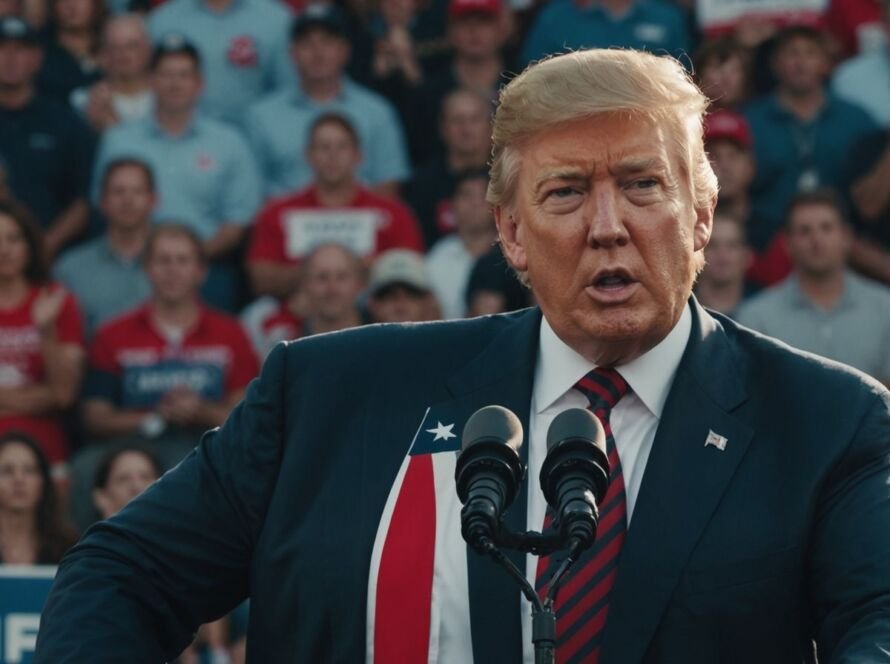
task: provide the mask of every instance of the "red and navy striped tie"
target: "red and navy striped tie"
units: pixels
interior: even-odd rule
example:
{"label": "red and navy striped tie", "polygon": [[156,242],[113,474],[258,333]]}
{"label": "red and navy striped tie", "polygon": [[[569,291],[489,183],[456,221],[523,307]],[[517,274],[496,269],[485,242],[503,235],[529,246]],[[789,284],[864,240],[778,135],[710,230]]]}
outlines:
{"label": "red and navy striped tie", "polygon": [[[599,507],[599,521],[596,538],[592,547],[582,554],[562,579],[554,608],[557,616],[557,664],[596,664],[599,659],[601,640],[609,608],[609,593],[614,583],[620,554],[627,530],[627,514],[625,488],[620,461],[609,421],[610,411],[630,388],[620,374],[613,369],[597,368],[583,377],[574,387],[585,394],[595,415],[602,421],[606,435],[606,445],[610,468],[610,485]],[[539,558],[536,579],[538,592],[546,591],[549,581],[564,557],[558,554]],[[545,530],[551,528],[552,510],[548,507],[544,526]]]}

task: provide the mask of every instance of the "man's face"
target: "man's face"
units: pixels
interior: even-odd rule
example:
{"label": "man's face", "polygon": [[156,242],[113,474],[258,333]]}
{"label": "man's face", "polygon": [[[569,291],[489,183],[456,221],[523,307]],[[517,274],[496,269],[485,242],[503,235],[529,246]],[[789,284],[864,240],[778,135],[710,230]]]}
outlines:
{"label": "man's face", "polygon": [[315,175],[316,182],[323,185],[338,185],[352,180],[361,160],[361,156],[357,146],[352,136],[345,128],[332,122],[326,122],[314,130],[307,152],[307,159]]}
{"label": "man's face", "polygon": [[370,310],[375,322],[388,323],[398,323],[422,321],[428,319],[429,294],[400,284],[394,284],[383,289],[371,297],[369,301]]}
{"label": "man's face", "polygon": [[705,64],[700,75],[702,91],[718,105],[725,107],[734,107],[744,99],[746,88],[746,77],[744,64],[739,56],[732,56],[721,62],[715,59]]}
{"label": "man's face", "polygon": [[111,76],[122,77],[133,77],[141,75],[147,71],[151,54],[150,40],[138,20],[127,18],[112,19],[108,25],[105,32],[101,56],[103,66]]}
{"label": "man's face", "polygon": [[719,183],[721,200],[734,201],[748,197],[749,188],[754,176],[755,169],[751,152],[732,141],[723,139],[718,139],[708,143],[707,150],[710,161]]}
{"label": "man's face", "polygon": [[121,510],[134,498],[140,494],[153,482],[158,478],[153,464],[142,454],[138,452],[132,451],[120,454],[115,460],[109,474],[107,486],[96,491],[95,500],[103,518],[108,518]]}
{"label": "man's face", "polygon": [[93,21],[94,7],[94,2],[91,0],[56,0],[53,9],[54,18],[62,29],[79,30],[89,29]]}
{"label": "man's face", "polygon": [[158,108],[170,112],[181,113],[189,111],[196,107],[202,88],[202,79],[197,65],[191,58],[184,54],[171,54],[163,57],[158,64],[153,74],[154,89],[157,97]]}
{"label": "man's face", "polygon": [[796,269],[802,274],[816,278],[829,276],[844,269],[852,241],[851,233],[833,207],[826,204],[815,203],[795,207],[789,220],[787,239],[788,250]]}
{"label": "man's face", "polygon": [[170,305],[181,304],[197,297],[199,289],[206,275],[205,267],[198,256],[197,249],[186,236],[171,233],[162,235],[155,239],[151,253],[148,257],[145,268],[155,299]]}
{"label": "man's face", "polygon": [[722,286],[742,283],[750,261],[750,252],[746,245],[741,224],[731,219],[723,219],[719,217],[715,217],[710,240],[704,251],[706,266],[701,276],[701,280],[707,280],[715,285]]}
{"label": "man's face", "polygon": [[347,317],[354,307],[362,286],[356,259],[337,246],[327,246],[317,250],[306,264],[304,283],[304,289],[309,316],[318,318],[325,321],[337,321]]}
{"label": "man's face", "polygon": [[458,186],[452,199],[452,206],[455,217],[455,223],[458,229],[475,231],[493,228],[493,220],[486,199],[487,181],[484,177],[463,180]]}
{"label": "man's face", "polygon": [[490,145],[491,127],[489,112],[483,100],[469,93],[460,93],[449,98],[443,110],[441,125],[441,132],[443,140],[449,152],[460,154],[474,154],[488,151]]}
{"label": "man's face", "polygon": [[318,81],[329,81],[339,79],[343,72],[349,59],[350,49],[347,41],[342,37],[335,35],[323,28],[316,28],[310,30],[292,43],[292,56],[301,79],[307,82]]}
{"label": "man's face", "polygon": [[690,294],[696,266],[695,253],[707,244],[712,222],[712,209],[695,210],[690,187],[672,147],[671,129],[613,115],[603,115],[560,125],[532,136],[516,146],[520,162],[516,198],[509,207],[495,209],[505,254],[516,269],[527,271],[535,295],[550,325],[563,341],[596,364],[620,364],[641,355],[662,340],[675,325]]}
{"label": "man's face", "polygon": [[489,58],[498,53],[504,42],[506,35],[502,22],[496,16],[480,13],[475,13],[451,20],[448,29],[449,40],[458,56],[473,59],[482,59]]}
{"label": "man's face", "polygon": [[148,177],[144,170],[134,165],[125,165],[117,168],[109,175],[101,200],[102,210],[107,220],[109,227],[117,227],[123,229],[130,229],[147,225],[149,221],[149,216],[156,200],[155,195],[150,186]]}
{"label": "man's face", "polygon": [[783,45],[775,55],[773,63],[774,71],[780,87],[793,94],[808,93],[821,88],[828,75],[830,64],[827,55],[822,47],[813,40],[805,37],[798,37],[790,40]]}
{"label": "man's face", "polygon": [[32,82],[42,62],[42,55],[40,49],[35,45],[16,40],[0,40],[0,89],[19,88]]}
{"label": "man's face", "polygon": [[0,279],[9,280],[20,278],[25,272],[30,256],[29,248],[24,234],[16,221],[8,215],[0,214]]}

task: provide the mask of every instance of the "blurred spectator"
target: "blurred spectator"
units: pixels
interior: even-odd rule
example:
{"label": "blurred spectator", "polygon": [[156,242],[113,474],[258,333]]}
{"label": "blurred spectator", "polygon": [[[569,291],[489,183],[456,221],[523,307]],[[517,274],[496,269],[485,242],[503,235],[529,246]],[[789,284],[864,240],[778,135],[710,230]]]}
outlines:
{"label": "blurred spectator", "polygon": [[372,265],[369,286],[368,310],[373,321],[379,323],[401,323],[432,320],[438,317],[438,306],[432,293],[428,271],[422,255],[414,251],[394,249],[381,254]]}
{"label": "blurred spectator", "polygon": [[260,100],[248,110],[244,125],[260,163],[268,196],[282,195],[308,185],[313,177],[304,157],[312,123],[321,114],[332,111],[344,114],[356,129],[364,152],[358,175],[362,181],[382,193],[396,194],[399,183],[410,177],[409,166],[399,118],[390,103],[377,94],[349,80],[343,73],[351,53],[346,36],[345,17],[337,7],[326,5],[310,5],[293,23],[291,52],[300,80],[298,87],[274,93]]}
{"label": "blurred spectator", "polygon": [[[145,250],[145,266],[152,292],[146,303],[100,328],[91,347],[90,372],[84,403],[84,419],[88,432],[98,440],[135,436],[150,440],[166,465],[181,458],[196,442],[196,436],[205,429],[221,424],[258,370],[256,358],[236,320],[203,306],[197,292],[206,271],[200,240],[185,226],[165,225],[154,227]],[[164,445],[174,448],[165,454]]]}
{"label": "blurred spectator", "polygon": [[890,0],[883,0],[883,33],[886,38],[886,45],[882,48],[871,49],[841,64],[835,71],[833,79],[833,90],[840,97],[865,109],[880,126],[890,128]]}
{"label": "blurred spectator", "polygon": [[134,498],[140,494],[161,475],[162,469],[159,459],[146,447],[135,445],[125,445],[109,451],[99,463],[93,484],[92,496],[94,505],[101,519],[109,518],[121,510]]}
{"label": "blurred spectator", "polygon": [[704,251],[706,264],[704,269],[698,278],[695,290],[696,296],[702,305],[731,317],[735,317],[739,306],[752,292],[752,288],[746,283],[745,274],[751,262],[752,254],[746,243],[744,223],[724,212],[719,211],[715,214],[710,240]]}
{"label": "blurred spectator", "polygon": [[356,131],[345,117],[331,112],[317,117],[310,130],[305,159],[314,174],[313,184],[303,191],[274,200],[261,211],[253,228],[248,256],[248,270],[255,293],[284,297],[298,287],[301,262],[314,247],[330,242],[342,244],[368,262],[374,256],[384,250],[401,247],[423,251],[423,242],[418,224],[410,210],[398,201],[375,194],[357,183],[356,173],[362,158],[362,151]]}
{"label": "blurred spectator", "polygon": [[439,131],[445,146],[445,153],[435,153],[430,160],[418,169],[406,193],[408,201],[418,216],[426,245],[431,246],[440,238],[456,230],[451,202],[458,174],[464,171],[485,168],[490,154],[491,120],[491,105],[487,98],[467,90],[456,90],[447,95],[443,102]]}
{"label": "blurred spectator", "polygon": [[427,260],[433,290],[441,308],[444,319],[464,318],[466,312],[466,290],[470,273],[476,260],[489,251],[497,239],[497,232],[491,212],[486,200],[488,176],[485,170],[467,172],[459,176],[455,188],[453,204],[456,232],[439,240],[429,253]]}
{"label": "blurred spectator", "polygon": [[240,321],[257,355],[262,361],[280,341],[296,339],[303,336],[302,306],[303,296],[300,291],[296,290],[283,299],[270,296],[262,296],[246,306],[239,315]]}
{"label": "blurred spectator", "polygon": [[56,491],[47,460],[37,443],[29,436],[21,432],[8,432],[0,437],[0,564],[32,565],[36,564],[57,565],[65,553],[77,541],[77,534],[64,523]]}
{"label": "blurred spectator", "polygon": [[416,163],[423,163],[442,150],[438,128],[445,99],[450,93],[459,88],[474,91],[481,97],[490,100],[486,112],[491,112],[505,68],[502,51],[509,30],[501,0],[450,0],[449,5],[448,38],[453,50],[451,62],[427,78],[410,100],[410,104],[403,114],[408,127],[412,154]]}
{"label": "blurred spectator", "polygon": [[105,74],[105,78],[88,87],[80,87],[72,93],[71,101],[75,108],[80,111],[94,130],[100,133],[117,123],[147,119],[154,108],[154,99],[149,68],[151,45],[143,18],[135,14],[124,14],[109,18],[104,29],[99,52],[99,61]]}
{"label": "blurred spectator", "polygon": [[0,205],[0,433],[11,430],[25,431],[39,441],[55,472],[62,475],[69,451],[61,413],[73,405],[77,397],[83,372],[84,348],[80,315],[74,298],[60,287],[47,283],[39,228],[26,211],[11,202]]}
{"label": "blurred spectator", "polygon": [[648,50],[657,53],[666,52],[678,58],[686,57],[691,44],[687,28],[687,17],[676,4],[643,0],[604,0],[597,2],[590,0],[552,0],[545,4],[535,19],[526,38],[522,54],[522,63],[526,64],[552,54],[565,52],[570,49],[598,47],[618,47]]}
{"label": "blurred spectator", "polygon": [[753,153],[753,144],[749,127],[743,116],[729,110],[719,109],[707,115],[705,122],[705,138],[707,151],[719,185],[719,201],[721,209],[743,223],[746,242],[755,253],[749,267],[748,277],[753,283],[765,286],[777,283],[786,277],[791,271],[791,262],[785,246],[784,233],[757,216],[752,208],[749,191],[755,172]]}
{"label": "blurred spectator", "polygon": [[799,26],[785,29],[777,36],[772,58],[772,65],[778,83],[775,92],[751,103],[745,112],[753,134],[757,170],[752,192],[752,201],[758,224],[766,223],[767,236],[771,236],[780,228],[784,211],[796,193],[810,191],[820,187],[842,187],[848,179],[850,171],[849,152],[858,140],[876,128],[875,124],[862,109],[837,98],[825,88],[830,65],[825,36],[813,28]]}
{"label": "blurred spectator", "polygon": [[852,232],[845,219],[840,198],[828,189],[799,194],[789,209],[787,225],[788,246],[794,265],[794,273],[784,282],[753,298],[739,310],[739,320],[746,325],[798,347],[845,363],[864,371],[886,384],[890,384],[890,289],[863,279],[845,268],[852,241]]}
{"label": "blurred spectator", "polygon": [[101,33],[105,18],[104,0],[49,0],[49,18],[44,37],[44,57],[37,81],[39,91],[64,103],[70,103],[72,93],[75,89],[91,85],[102,77],[97,58]]}
{"label": "blurred spectator", "polygon": [[697,82],[703,91],[712,101],[712,108],[736,109],[749,98],[751,84],[749,75],[750,57],[748,50],[730,37],[718,37],[703,43],[696,52],[694,59],[694,70]]}
{"label": "blurred spectator", "polygon": [[416,0],[379,0],[379,14],[370,26],[375,33],[371,66],[371,74],[380,88],[397,90],[405,86],[413,86],[419,84],[423,76],[423,72],[415,51],[413,39],[410,29],[415,20],[417,5]]}
{"label": "blurred spectator", "polygon": [[195,48],[181,37],[170,34],[156,49],[152,61],[153,85],[156,97],[154,114],[145,120],[112,127],[103,136],[94,170],[94,198],[98,199],[98,188],[102,173],[110,162],[121,157],[135,157],[149,164],[155,176],[159,203],[154,212],[154,219],[160,221],[176,220],[191,227],[202,240],[204,254],[210,261],[210,272],[202,293],[209,304],[230,311],[235,310],[239,294],[238,272],[233,257],[260,202],[261,187],[257,170],[248,146],[236,130],[221,122],[204,116],[196,108],[202,87],[201,60]]}
{"label": "blurred spectator", "polygon": [[18,17],[0,17],[0,151],[9,169],[10,183],[13,194],[33,212],[45,230],[44,243],[49,258],[85,230],[89,211],[86,197],[92,150],[92,141],[88,130],[68,105],[36,93],[35,78],[42,59],[41,47],[34,31]]}
{"label": "blurred spectator", "polygon": [[288,53],[288,32],[292,15],[282,3],[247,0],[169,0],[150,14],[149,29],[155,43],[161,43],[167,34],[181,34],[196,47],[201,57],[205,85],[201,102],[202,108],[208,115],[239,124],[248,105],[262,95],[278,88],[293,88],[295,77]]}
{"label": "blurred spectator", "polygon": [[533,300],[532,292],[518,280],[513,270],[507,263],[502,253],[500,244],[496,244],[484,255],[477,260],[472,269],[468,281],[466,293],[467,313],[469,317],[493,314],[513,311],[530,306]]}
{"label": "blurred spectator", "polygon": [[851,196],[855,211],[856,233],[851,254],[851,263],[859,272],[890,286],[890,127],[863,139],[854,149],[850,157],[853,165]]}
{"label": "blurred spectator", "polygon": [[343,246],[334,244],[326,244],[316,248],[307,256],[303,283],[300,290],[303,321],[302,332],[303,336],[340,330],[358,326],[369,322],[358,307],[357,300],[365,285],[364,268],[360,259]]}
{"label": "blurred spectator", "polygon": [[77,298],[84,316],[87,336],[91,337],[99,326],[130,309],[149,295],[150,289],[142,264],[142,257],[150,227],[150,213],[156,201],[153,172],[145,162],[133,159],[122,158],[110,163],[102,176],[101,189],[101,208],[107,223],[107,231],[105,235],[65,252],[56,263],[52,274]]}
{"label": "blurred spectator", "polygon": [[860,53],[877,50],[890,45],[886,31],[881,29],[881,4],[887,12],[887,0],[830,0],[825,17],[825,25],[841,46],[843,58]]}

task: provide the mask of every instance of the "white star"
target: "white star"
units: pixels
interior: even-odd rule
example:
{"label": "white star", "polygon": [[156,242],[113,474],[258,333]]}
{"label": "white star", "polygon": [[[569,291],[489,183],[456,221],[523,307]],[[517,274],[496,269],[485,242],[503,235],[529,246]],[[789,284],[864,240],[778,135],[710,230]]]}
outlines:
{"label": "white star", "polygon": [[447,441],[451,438],[456,438],[457,436],[452,431],[454,424],[444,425],[439,421],[437,421],[437,427],[431,429],[427,429],[426,432],[433,434],[435,434],[434,442],[441,440]]}

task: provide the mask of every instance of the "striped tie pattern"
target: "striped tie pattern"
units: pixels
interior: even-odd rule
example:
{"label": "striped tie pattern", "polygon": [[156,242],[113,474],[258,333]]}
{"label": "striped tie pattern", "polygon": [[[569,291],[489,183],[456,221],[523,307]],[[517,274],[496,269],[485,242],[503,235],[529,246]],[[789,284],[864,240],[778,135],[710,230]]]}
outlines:
{"label": "striped tie pattern", "polygon": [[[610,468],[610,485],[599,507],[600,518],[595,542],[574,564],[562,579],[554,608],[557,616],[557,664],[598,664],[600,643],[608,612],[609,593],[614,583],[620,554],[627,530],[627,515],[625,489],[621,466],[609,420],[610,411],[630,387],[615,369],[597,368],[586,375],[574,386],[589,399],[591,411],[602,421],[606,435],[606,445]],[[536,584],[539,593],[546,592],[549,581],[566,556],[556,553],[550,556],[542,556],[538,561]],[[545,530],[550,529],[553,517],[552,510],[548,507],[544,525]]]}

